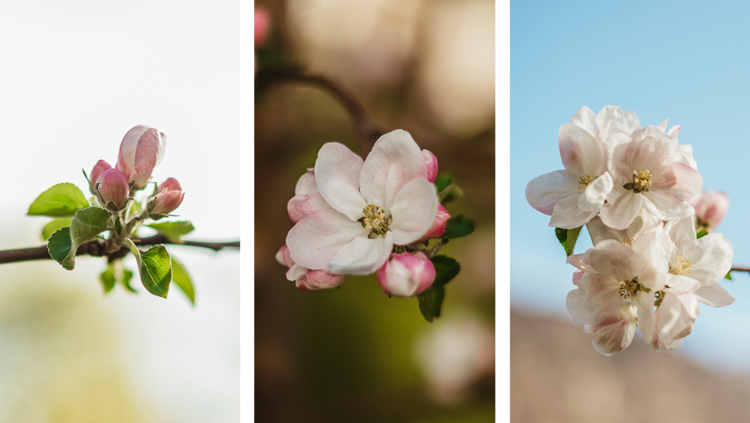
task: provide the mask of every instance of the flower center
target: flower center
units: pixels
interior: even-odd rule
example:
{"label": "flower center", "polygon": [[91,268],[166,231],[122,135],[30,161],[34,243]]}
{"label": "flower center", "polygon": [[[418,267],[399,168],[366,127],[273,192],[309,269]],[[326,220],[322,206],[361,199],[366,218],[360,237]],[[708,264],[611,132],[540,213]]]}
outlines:
{"label": "flower center", "polygon": [[588,174],[584,174],[583,176],[579,177],[579,183],[578,190],[580,190],[583,185],[584,189],[596,179],[596,178],[597,177],[593,178]]}
{"label": "flower center", "polygon": [[635,240],[633,239],[628,240],[627,238],[623,238],[622,242],[621,240],[620,242],[630,246],[633,246]]}
{"label": "flower center", "polygon": [[382,209],[372,204],[370,204],[362,210],[365,215],[362,222],[363,226],[367,229],[373,229],[368,238],[374,239],[380,236],[385,236],[389,229],[389,225],[393,219],[390,215],[387,219]]}
{"label": "flower center", "polygon": [[636,193],[647,192],[649,191],[648,186],[651,186],[652,184],[651,180],[652,176],[649,171],[646,169],[639,173],[634,170],[632,180],[632,182],[627,183],[622,187],[628,190],[632,190]]}
{"label": "flower center", "polygon": [[677,258],[677,263],[673,266],[670,264],[669,272],[676,275],[686,275],[693,272],[691,269],[692,265],[689,259],[685,259],[684,254],[680,254]]}
{"label": "flower center", "polygon": [[635,294],[639,291],[650,292],[651,289],[646,287],[642,285],[638,282],[638,278],[637,276],[630,280],[621,281],[620,284],[619,294],[623,299],[627,299]]}

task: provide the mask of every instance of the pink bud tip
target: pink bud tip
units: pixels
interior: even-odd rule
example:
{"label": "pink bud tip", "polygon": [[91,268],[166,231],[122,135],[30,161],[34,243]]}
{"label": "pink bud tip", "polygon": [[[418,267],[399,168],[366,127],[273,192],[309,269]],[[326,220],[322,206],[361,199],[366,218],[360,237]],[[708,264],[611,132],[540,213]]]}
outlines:
{"label": "pink bud tip", "polygon": [[254,41],[256,47],[261,46],[265,41],[269,32],[270,27],[271,23],[271,18],[269,13],[264,9],[256,6],[254,13]]}
{"label": "pink bud tip", "polygon": [[119,209],[123,208],[127,202],[129,191],[128,181],[124,174],[118,170],[110,168],[102,172],[96,182],[101,199],[105,205],[111,202]]}
{"label": "pink bud tip", "polygon": [[95,186],[98,179],[103,172],[108,169],[111,169],[111,166],[107,162],[103,160],[99,160],[92,170],[89,176],[90,188],[92,194],[95,194]]}
{"label": "pink bud tip", "polygon": [[428,257],[423,252],[417,252],[413,254],[406,252],[398,254],[392,254],[386,263],[377,271],[377,277],[383,291],[388,295],[400,297],[412,297],[426,290],[433,282],[435,278],[435,270],[434,266]]}
{"label": "pink bud tip", "polygon": [[425,149],[422,152],[425,162],[427,173],[427,178],[429,182],[434,183],[438,172],[438,163],[437,159],[434,154],[429,151]]}

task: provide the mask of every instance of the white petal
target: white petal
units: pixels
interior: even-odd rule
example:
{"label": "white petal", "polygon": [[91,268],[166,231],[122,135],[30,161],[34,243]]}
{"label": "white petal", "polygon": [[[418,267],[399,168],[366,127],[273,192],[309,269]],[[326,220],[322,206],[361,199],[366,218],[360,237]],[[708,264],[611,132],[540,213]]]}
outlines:
{"label": "white petal", "polygon": [[688,202],[684,201],[679,197],[668,191],[652,191],[639,194],[643,196],[642,204],[647,210],[655,215],[662,220],[668,221],[680,219],[694,215],[694,208]]}
{"label": "white petal", "polygon": [[584,262],[590,265],[593,269],[602,274],[614,277],[618,282],[624,280],[643,275],[639,275],[640,266],[637,259],[640,257],[631,247],[620,242],[612,240],[605,240],[592,249],[588,250],[584,255]]}
{"label": "white petal", "polygon": [[591,220],[597,213],[597,211],[584,211],[579,208],[579,197],[584,194],[580,193],[566,197],[555,204],[549,226],[558,228],[571,229],[579,227]]}
{"label": "white petal", "polygon": [[392,250],[393,244],[393,234],[389,231],[384,238],[380,236],[374,239],[370,239],[365,235],[356,237],[348,244],[341,248],[328,264],[331,271],[336,274],[366,274],[373,273],[385,263]]}
{"label": "white petal", "polygon": [[347,216],[350,220],[355,221],[364,215],[363,210],[367,205],[359,190],[360,173],[363,166],[363,160],[343,145],[338,143],[327,143],[320,150],[316,161],[314,174],[318,188],[326,201],[336,210]]}
{"label": "white petal", "polygon": [[631,134],[630,126],[626,119],[624,114],[618,106],[608,105],[601,109],[597,116],[597,124],[602,135],[606,139],[613,134],[618,133]]}
{"label": "white petal", "polygon": [[591,184],[583,189],[583,195],[580,197],[578,207],[584,211],[594,211],[598,212],[603,205],[613,187],[613,182],[610,173],[606,172],[600,176]]}
{"label": "white petal", "polygon": [[390,229],[393,233],[393,242],[397,245],[405,245],[413,242],[421,238],[431,226],[435,218],[438,205],[437,193],[434,185],[424,179],[415,179],[405,185],[396,195],[390,210],[392,218]]}
{"label": "white petal", "polygon": [[319,192],[316,181],[314,171],[308,171],[300,177],[297,184],[295,188],[295,195],[306,195]]}
{"label": "white petal", "polygon": [[694,160],[692,146],[690,145],[678,145],[677,150],[677,156],[676,161],[687,165],[696,170],[697,170],[697,162]]}
{"label": "white petal", "polygon": [[623,112],[624,117],[628,127],[629,134],[636,130],[641,129],[641,124],[638,118],[636,113],[632,111]]}
{"label": "white petal", "polygon": [[731,268],[733,259],[733,250],[730,241],[722,234],[718,233],[714,233],[695,240],[680,251],[686,259],[690,259],[692,266],[692,273],[686,275],[697,280],[704,286],[708,286],[717,282],[724,278]]}
{"label": "white petal", "polygon": [[561,199],[580,192],[577,177],[571,172],[563,170],[553,171],[535,178],[528,183],[525,192],[526,198],[530,205],[537,210],[548,215],[552,215],[556,203]]}
{"label": "white petal", "polygon": [[599,130],[596,121],[596,115],[589,107],[584,106],[579,109],[571,119],[570,123],[577,125],[585,130],[594,137],[597,137]]}
{"label": "white petal", "polygon": [[667,222],[664,228],[667,232],[671,240],[675,245],[677,253],[678,254],[687,246],[695,242],[696,240],[696,234],[694,218],[691,216],[685,218]]}
{"label": "white petal", "polygon": [[[642,198],[641,194],[636,194],[630,191],[623,193],[612,202],[610,202],[611,194],[607,203],[600,209],[602,221],[609,227],[622,230],[626,229],[633,221],[638,214],[642,203]],[[614,188],[616,191],[618,188]]]}
{"label": "white petal", "polygon": [[566,124],[561,126],[559,133],[559,147],[561,156],[565,169],[579,176],[586,174],[593,176],[600,175],[606,171],[607,161],[606,149],[604,145],[582,128],[574,124]]}
{"label": "white petal", "polygon": [[292,260],[302,266],[312,269],[325,270],[329,261],[337,254],[340,249],[349,243],[356,237],[364,233],[365,229],[357,222],[353,222],[344,215],[328,207],[309,214],[297,223],[288,233],[286,241]]}
{"label": "white petal", "polygon": [[722,307],[731,304],[735,301],[735,298],[718,283],[717,283],[701,287],[694,292],[699,302],[715,307]]}

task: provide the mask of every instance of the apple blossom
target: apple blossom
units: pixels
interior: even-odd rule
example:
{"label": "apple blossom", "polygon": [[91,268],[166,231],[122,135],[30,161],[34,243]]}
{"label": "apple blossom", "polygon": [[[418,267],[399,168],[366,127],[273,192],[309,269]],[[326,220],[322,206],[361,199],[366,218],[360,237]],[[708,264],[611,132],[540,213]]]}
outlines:
{"label": "apple blossom", "polygon": [[149,201],[148,205],[149,209],[149,215],[167,215],[176,209],[182,202],[185,194],[181,190],[181,188],[177,180],[173,178],[169,178],[165,182],[158,186],[156,193]]}
{"label": "apple blossom", "polygon": [[669,252],[669,271],[674,274],[686,276],[696,280],[700,285],[695,291],[698,301],[716,307],[726,306],[734,302],[735,298],[718,283],[731,269],[733,257],[733,250],[730,242],[723,234],[713,233],[696,240],[696,230],[691,216],[677,221],[669,222],[665,225],[665,230],[669,235],[672,247]]}
{"label": "apple blossom", "polygon": [[100,175],[106,170],[112,168],[107,162],[103,160],[99,160],[92,170],[91,170],[89,182],[91,183],[89,187],[92,194],[96,195],[96,189],[95,191],[97,181]]}
{"label": "apple blossom", "polygon": [[95,188],[98,193],[103,205],[109,208],[113,206],[112,210],[118,210],[123,208],[126,204],[128,199],[129,189],[127,177],[123,173],[116,169],[110,168],[102,172],[96,181]]}
{"label": "apple blossom", "polygon": [[645,209],[642,208],[629,227],[623,230],[619,230],[608,227],[604,224],[599,216],[592,219],[587,225],[587,229],[594,246],[605,240],[615,240],[631,246],[638,251],[644,251],[657,243],[665,253],[669,247],[669,241],[668,236],[664,230],[662,221]]}
{"label": "apple blossom", "polygon": [[423,252],[417,252],[414,254],[407,252],[397,254],[392,254],[386,263],[377,271],[377,277],[383,291],[390,296],[405,297],[411,297],[421,293],[428,288],[433,282],[435,278],[435,270],[434,266],[428,257]]}
{"label": "apple blossom", "polygon": [[432,183],[434,183],[436,179],[438,171],[438,163],[437,159],[433,153],[425,149],[421,151],[425,160],[427,175],[427,180]]}
{"label": "apple blossom", "polygon": [[301,290],[310,292],[340,287],[345,281],[347,277],[346,275],[335,275],[327,273],[321,270],[310,270],[296,264],[292,259],[287,246],[285,244],[279,251],[276,256],[277,261],[282,265],[286,265],[289,269],[286,274],[288,280],[295,282],[297,288]]}
{"label": "apple blossom", "polygon": [[303,267],[316,270],[330,269],[334,274],[366,274],[374,272],[384,264],[394,245],[407,245],[421,238],[431,226],[436,216],[438,201],[434,186],[428,181],[425,160],[417,144],[406,131],[396,130],[380,137],[365,161],[340,143],[327,143],[320,149],[314,171],[315,180],[321,195],[331,207],[319,209],[306,215],[290,230],[286,242],[293,260]]}
{"label": "apple blossom", "polygon": [[712,233],[724,217],[728,209],[729,203],[728,197],[725,192],[703,191],[690,200],[690,204],[695,208],[696,227],[706,229],[707,232]]}
{"label": "apple blossom", "polygon": [[655,302],[656,308],[653,326],[638,325],[645,339],[656,350],[677,348],[682,345],[683,338],[692,333],[695,321],[699,315],[698,299],[693,292],[699,285],[694,279],[691,284],[683,284],[681,288],[667,287],[655,294]]}
{"label": "apple blossom", "polygon": [[288,203],[287,208],[290,219],[295,224],[304,217],[310,213],[320,209],[331,207],[325,200],[319,190],[315,179],[314,170],[309,170],[299,179],[295,189],[295,195]]}
{"label": "apple blossom", "polygon": [[532,207],[545,214],[551,215],[550,226],[568,229],[580,227],[596,216],[613,187],[612,178],[607,170],[607,152],[604,143],[578,125],[572,123],[561,126],[559,134],[559,149],[565,169],[552,172],[538,177],[529,182],[525,192],[527,200]]}
{"label": "apple blossom", "polygon": [[602,221],[609,227],[622,230],[628,227],[635,218],[642,206],[662,220],[674,220],[693,215],[694,211],[688,202],[702,188],[702,176],[689,166],[677,161],[677,138],[668,135],[649,125],[644,129],[635,131],[628,142],[617,145],[613,150],[610,172],[614,181],[614,187],[607,197],[607,203],[601,210]]}
{"label": "apple blossom", "polygon": [[596,114],[589,108],[584,106],[579,109],[571,119],[570,123],[584,129],[588,134],[607,145],[615,140],[612,136],[616,134],[630,135],[636,129],[640,128],[640,123],[633,112],[623,112],[619,107],[615,106],[607,105]]}
{"label": "apple blossom", "polygon": [[138,125],[129,130],[124,137],[121,144],[116,168],[128,177],[128,181],[135,189],[141,189],[146,186],[155,166],[160,162],[164,155],[166,147],[166,135],[153,128],[142,125]]}
{"label": "apple blossom", "polygon": [[269,13],[265,9],[260,7],[256,7],[254,11],[254,42],[256,48],[260,46],[264,43],[269,31],[271,22],[271,18]]}

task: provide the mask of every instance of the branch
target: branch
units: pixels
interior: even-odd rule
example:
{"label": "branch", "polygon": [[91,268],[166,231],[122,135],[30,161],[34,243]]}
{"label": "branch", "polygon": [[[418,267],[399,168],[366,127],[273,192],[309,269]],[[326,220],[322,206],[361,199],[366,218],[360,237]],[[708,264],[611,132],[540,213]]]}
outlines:
{"label": "branch", "polygon": [[733,265],[730,270],[731,271],[737,271],[750,272],[750,267],[744,266],[735,266]]}
{"label": "branch", "polygon": [[359,101],[355,95],[337,82],[331,79],[317,75],[310,75],[285,71],[271,70],[260,70],[256,77],[257,84],[270,84],[282,82],[294,82],[305,83],[317,86],[327,91],[339,100],[351,116],[354,121],[355,131],[357,132],[363,155],[367,153],[372,149],[374,144],[383,133],[373,124],[364,107]]}
{"label": "branch", "polygon": [[[135,245],[150,245],[163,244],[184,245],[211,249],[218,252],[224,248],[240,248],[240,241],[226,242],[206,242],[192,241],[172,242],[165,235],[160,234],[145,238],[133,238],[132,240]],[[6,250],[0,251],[0,264],[37,260],[51,259],[46,245],[42,246],[10,250]],[[98,257],[108,257],[110,262],[118,258],[122,258],[131,251],[126,247],[122,247],[121,249],[110,254],[106,253],[105,243],[96,240],[87,242],[81,245],[76,252],[76,256],[87,255]]]}

